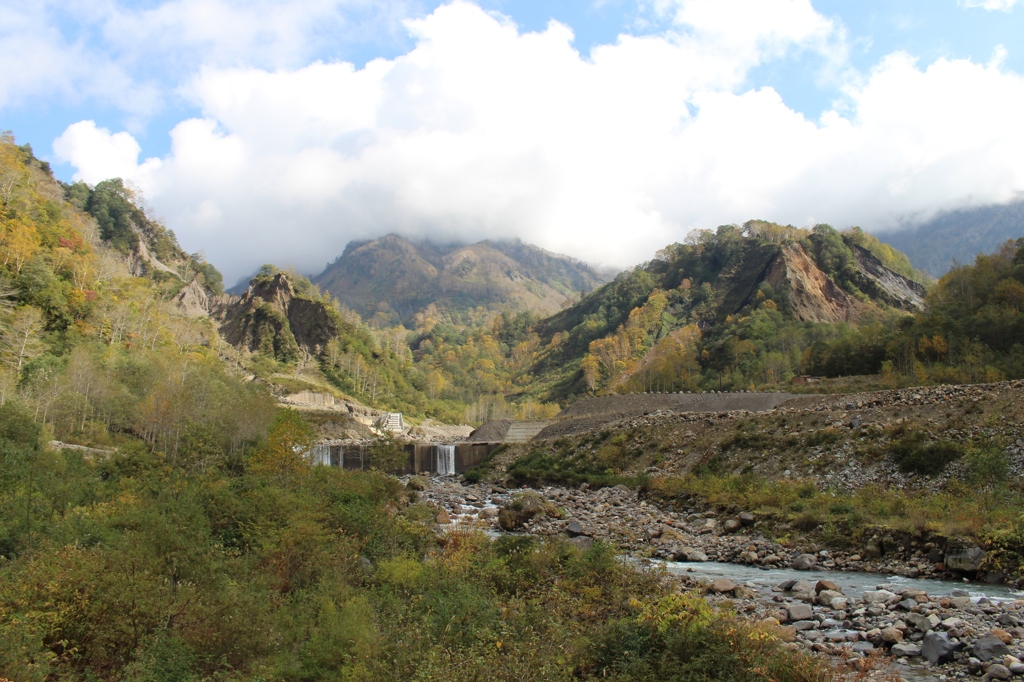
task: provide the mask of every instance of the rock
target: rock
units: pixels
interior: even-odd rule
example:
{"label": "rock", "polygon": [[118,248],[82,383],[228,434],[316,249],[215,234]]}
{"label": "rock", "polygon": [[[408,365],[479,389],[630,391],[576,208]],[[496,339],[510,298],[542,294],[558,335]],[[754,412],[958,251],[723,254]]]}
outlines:
{"label": "rock", "polygon": [[999,639],[990,635],[986,635],[976,640],[973,645],[971,651],[971,655],[984,662],[990,661],[994,659],[1000,659],[1010,653],[1006,645]]}
{"label": "rock", "polygon": [[921,653],[921,646],[911,642],[898,642],[892,646],[890,651],[893,656],[900,657],[908,657],[919,656]]}
{"label": "rock", "polygon": [[813,610],[811,606],[807,604],[791,604],[786,607],[790,622],[792,621],[810,620],[813,616]]}
{"label": "rock", "polygon": [[818,603],[822,604],[826,604],[830,603],[833,599],[844,596],[840,592],[832,590],[823,590],[818,593]]}
{"label": "rock", "polygon": [[826,590],[833,592],[842,593],[842,589],[832,581],[826,580],[818,580],[815,586],[815,592],[819,594]]}
{"label": "rock", "polygon": [[849,600],[845,597],[837,597],[832,599],[829,603],[830,608],[837,611],[841,611],[847,609],[849,604]]}
{"label": "rock", "polygon": [[1001,664],[993,664],[988,669],[983,679],[986,680],[1011,680],[1014,674],[1006,667]]}
{"label": "rock", "polygon": [[481,518],[488,519],[496,518],[499,514],[499,509],[495,507],[491,507],[480,510],[480,514]]}
{"label": "rock", "polygon": [[711,592],[718,593],[726,593],[733,592],[737,586],[735,582],[731,580],[723,578],[716,578],[709,583],[708,588]]}
{"label": "rock", "polygon": [[725,533],[733,533],[741,527],[741,523],[737,520],[733,519],[728,519],[723,525],[723,529]]}
{"label": "rock", "polygon": [[937,547],[930,549],[927,555],[927,558],[930,563],[934,564],[943,563],[943,553],[941,549]]}
{"label": "rock", "polygon": [[797,638],[797,631],[795,627],[791,626],[780,625],[773,629],[777,638],[783,642],[795,642]]}
{"label": "rock", "polygon": [[702,551],[692,548],[684,548],[674,556],[676,561],[700,562],[704,562],[708,561],[708,556]]}
{"label": "rock", "polygon": [[995,637],[1007,645],[1011,644],[1013,640],[1012,635],[1008,632],[1002,629],[997,628],[993,628],[989,633],[991,636]]}
{"label": "rock", "polygon": [[881,637],[884,642],[888,644],[895,644],[901,642],[903,639],[903,632],[894,627],[889,627],[881,630]]}
{"label": "rock", "polygon": [[862,594],[862,598],[865,603],[874,604],[885,603],[897,595],[887,590],[877,590],[875,591],[866,591]]}
{"label": "rock", "polygon": [[918,605],[917,601],[913,599],[905,599],[901,601],[895,606],[901,609],[906,611],[910,611]]}
{"label": "rock", "polygon": [[816,628],[818,622],[811,620],[802,620],[793,622],[793,626],[796,630],[801,631],[806,631],[811,630]]}
{"label": "rock", "polygon": [[738,519],[743,526],[748,527],[754,525],[756,521],[754,515],[748,512],[744,512],[738,515]]}
{"label": "rock", "polygon": [[932,631],[926,634],[922,642],[921,651],[921,655],[927,660],[933,664],[946,663],[952,661],[954,657],[954,653],[963,647],[963,643],[951,641],[948,635],[943,632]]}
{"label": "rock", "polygon": [[799,554],[792,562],[792,568],[796,570],[808,570],[814,566],[817,562],[817,558],[812,554]]}
{"label": "rock", "polygon": [[985,551],[978,547],[972,547],[968,548],[960,548],[947,551],[945,558],[945,563],[948,569],[967,572],[974,572],[979,569],[986,555]]}
{"label": "rock", "polygon": [[750,564],[758,562],[758,556],[756,552],[748,551],[742,553],[739,558],[742,562]]}
{"label": "rock", "polygon": [[750,599],[755,597],[757,593],[752,589],[742,585],[737,586],[733,592],[734,597],[738,599]]}
{"label": "rock", "polygon": [[447,511],[443,510],[439,510],[435,516],[435,522],[441,525],[448,525],[451,521],[450,517]]}
{"label": "rock", "polygon": [[571,537],[576,537],[585,534],[584,530],[581,524],[577,521],[573,520],[566,526],[566,530],[567,534]]}
{"label": "rock", "polygon": [[417,476],[412,476],[406,485],[407,489],[415,491],[426,491],[429,487],[429,482],[425,477]]}
{"label": "rock", "polygon": [[961,618],[957,617],[950,617],[940,622],[942,627],[948,630],[955,629],[963,627],[964,622]]}
{"label": "rock", "polygon": [[593,538],[588,536],[580,535],[569,539],[568,541],[580,549],[585,551],[590,549],[593,545]]}
{"label": "rock", "polygon": [[923,633],[930,631],[937,627],[941,621],[937,615],[933,614],[926,616],[911,613],[906,615],[906,620],[912,624],[914,628]]}

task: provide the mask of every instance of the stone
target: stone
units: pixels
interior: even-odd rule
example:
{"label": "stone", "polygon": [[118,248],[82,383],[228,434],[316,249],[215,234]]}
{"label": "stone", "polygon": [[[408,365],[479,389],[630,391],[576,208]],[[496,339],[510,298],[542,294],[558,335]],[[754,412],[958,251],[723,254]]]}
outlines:
{"label": "stone", "polygon": [[756,521],[754,515],[748,512],[744,512],[738,515],[738,519],[742,525],[746,527],[754,525]]}
{"label": "stone", "polygon": [[777,638],[783,642],[795,642],[797,638],[797,631],[794,626],[781,625],[773,629]]}
{"label": "stone", "polygon": [[709,583],[708,588],[711,592],[720,594],[733,592],[737,586],[735,582],[731,580],[723,578],[716,578]]}
{"label": "stone", "polygon": [[928,561],[933,564],[942,563],[944,555],[941,549],[936,547],[929,550],[927,557]]}
{"label": "stone", "polygon": [[589,550],[593,545],[593,538],[583,535],[569,538],[569,542],[584,551]]}
{"label": "stone", "polygon": [[849,600],[845,597],[837,597],[832,599],[829,603],[830,608],[837,611],[842,611],[846,609],[849,604]]}
{"label": "stone", "polygon": [[741,527],[741,523],[735,519],[729,519],[723,524],[723,528],[724,532],[729,533],[733,533]]}
{"label": "stone", "polygon": [[948,569],[952,570],[968,572],[976,572],[980,567],[986,556],[986,552],[978,547],[970,547],[968,548],[959,548],[947,551],[945,557],[945,563]]}
{"label": "stone", "polygon": [[413,476],[408,482],[406,486],[408,490],[419,491],[426,491],[429,487],[429,482],[426,478],[418,476]]}
{"label": "stone", "polygon": [[971,655],[984,662],[1002,658],[1010,653],[1006,645],[998,638],[990,635],[986,635],[976,640],[973,645],[971,651]]}
{"label": "stone", "polygon": [[893,645],[890,651],[893,656],[900,657],[908,657],[919,656],[921,653],[921,646],[911,642],[899,642]]}
{"label": "stone", "polygon": [[752,551],[747,551],[740,554],[740,560],[745,563],[751,564],[752,563],[756,563],[758,559],[757,553]]}
{"label": "stone", "polygon": [[897,603],[896,607],[906,611],[910,611],[918,605],[917,601],[913,599],[905,599]]}
{"label": "stone", "polygon": [[922,641],[921,650],[921,655],[927,660],[933,664],[947,663],[954,659],[954,654],[963,647],[963,643],[950,640],[949,636],[944,632],[931,631],[927,633]]}
{"label": "stone", "polygon": [[680,559],[677,554],[676,561],[701,562],[708,562],[708,557],[704,552],[691,548],[683,548],[682,555],[686,558]]}
{"label": "stone", "polygon": [[825,604],[829,603],[832,599],[845,596],[840,592],[833,590],[823,590],[818,592],[818,599],[819,603]]}
{"label": "stone", "polygon": [[983,679],[988,680],[1011,680],[1014,674],[1006,667],[1001,664],[993,664],[988,669]]}
{"label": "stone", "polygon": [[836,592],[840,594],[842,593],[842,589],[834,582],[827,580],[818,580],[815,586],[815,592],[820,594],[824,591]]}
{"label": "stone", "polygon": [[995,637],[1004,643],[1008,645],[1012,643],[1013,639],[1012,635],[1008,632],[1002,629],[997,628],[993,628],[989,633],[990,635]]}
{"label": "stone", "polygon": [[812,554],[801,554],[792,560],[792,568],[798,570],[808,570],[814,566],[817,562],[817,558]]}
{"label": "stone", "polygon": [[789,618],[790,621],[810,620],[813,616],[813,610],[811,606],[807,604],[791,604],[786,607]]}
{"label": "stone", "polygon": [[570,537],[574,537],[586,534],[581,524],[577,521],[573,519],[566,527],[566,531]]}
{"label": "stone", "polygon": [[443,510],[439,510],[435,516],[435,522],[441,525],[448,525],[451,521],[450,516],[447,511]]}
{"label": "stone", "polygon": [[884,603],[895,597],[895,594],[887,590],[877,590],[873,591],[865,591],[862,595],[863,601],[868,604],[879,604]]}
{"label": "stone", "polygon": [[806,631],[810,630],[815,629],[817,625],[816,621],[810,620],[802,620],[791,623],[796,630],[801,631]]}
{"label": "stone", "polygon": [[903,641],[903,632],[894,627],[889,627],[881,630],[881,637],[883,641],[889,644],[894,644]]}
{"label": "stone", "polygon": [[752,589],[743,585],[738,585],[733,592],[733,595],[738,599],[750,599],[755,597],[757,593]]}
{"label": "stone", "polygon": [[953,616],[945,619],[941,623],[942,627],[947,630],[960,628],[964,626],[964,622],[961,618]]}
{"label": "stone", "polygon": [[968,596],[950,596],[949,599],[951,608],[963,609],[969,607],[971,604],[971,598]]}

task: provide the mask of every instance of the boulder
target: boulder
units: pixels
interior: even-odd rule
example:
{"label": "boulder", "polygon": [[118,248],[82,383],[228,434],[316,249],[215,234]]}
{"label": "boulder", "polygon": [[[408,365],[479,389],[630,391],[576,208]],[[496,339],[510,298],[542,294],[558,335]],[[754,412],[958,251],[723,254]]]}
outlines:
{"label": "boulder", "polygon": [[986,635],[976,640],[973,645],[971,651],[972,656],[984,662],[990,661],[996,659],[1001,659],[1005,656],[1010,654],[1009,650],[1006,645],[1001,640],[994,636]]}
{"label": "boulder", "polygon": [[758,556],[756,552],[748,551],[741,553],[739,559],[745,563],[751,564],[752,563],[756,563],[758,560]]}
{"label": "boulder", "polygon": [[585,551],[590,549],[593,545],[593,538],[583,535],[571,537],[568,541],[580,549]]}
{"label": "boulder", "polygon": [[905,641],[903,642],[899,642],[893,645],[890,651],[893,656],[900,657],[911,657],[921,655],[921,646],[914,643]]}
{"label": "boulder", "polygon": [[569,522],[566,527],[566,532],[570,537],[574,537],[582,535],[585,535],[584,529],[578,521],[574,520]]}
{"label": "boulder", "polygon": [[720,594],[733,592],[737,586],[735,582],[731,580],[723,578],[716,578],[709,583],[708,587],[709,591]]}
{"label": "boulder", "polygon": [[754,515],[748,512],[744,512],[738,515],[738,519],[742,525],[746,527],[754,525],[756,521]]}
{"label": "boulder", "polygon": [[927,660],[933,664],[937,664],[951,662],[954,658],[954,653],[963,648],[962,642],[953,642],[945,632],[933,631],[927,633],[922,641],[921,650],[921,655]]}
{"label": "boulder", "polygon": [[967,572],[975,572],[980,569],[981,565],[985,558],[986,552],[978,547],[952,549],[946,552],[945,559],[946,566],[949,570],[953,570]]}
{"label": "boulder", "polygon": [[831,581],[827,580],[818,580],[815,586],[815,592],[820,594],[822,592],[826,590],[842,594],[842,589],[838,585]]}
{"label": "boulder", "polygon": [[930,549],[927,556],[928,561],[934,564],[942,563],[944,557],[943,553],[941,549],[937,547]]}
{"label": "boulder", "polygon": [[723,528],[724,532],[728,533],[732,533],[739,529],[741,525],[739,521],[735,519],[729,519],[723,524]]}
{"label": "boulder", "polygon": [[998,628],[993,628],[988,634],[995,637],[1007,645],[1011,645],[1013,638],[1011,634],[1005,630]]}
{"label": "boulder", "polygon": [[708,561],[708,556],[702,551],[692,548],[684,548],[675,554],[675,561],[702,562]]}
{"label": "boulder", "polygon": [[408,482],[406,486],[408,490],[417,491],[426,491],[429,487],[429,481],[425,477],[417,476],[413,476]]}
{"label": "boulder", "polygon": [[812,554],[801,554],[792,560],[792,568],[798,570],[808,570],[814,566],[817,562],[817,558]]}
{"label": "boulder", "polygon": [[789,618],[789,620],[793,621],[810,620],[813,616],[813,610],[811,606],[807,604],[791,604],[786,607]]}
{"label": "boulder", "polygon": [[983,679],[986,680],[1011,680],[1014,674],[1008,668],[1001,664],[993,664],[988,669]]}
{"label": "boulder", "polygon": [[877,590],[873,591],[865,591],[862,596],[863,601],[868,604],[877,604],[884,603],[895,597],[895,594],[887,590]]}
{"label": "boulder", "polygon": [[901,642],[903,639],[903,632],[895,627],[888,627],[881,630],[881,637],[884,642],[891,645]]}

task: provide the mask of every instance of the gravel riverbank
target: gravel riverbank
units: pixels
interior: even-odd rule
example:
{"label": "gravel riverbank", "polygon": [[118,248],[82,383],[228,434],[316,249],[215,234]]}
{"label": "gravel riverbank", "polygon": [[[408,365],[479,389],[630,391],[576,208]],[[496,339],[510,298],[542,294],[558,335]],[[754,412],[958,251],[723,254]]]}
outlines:
{"label": "gravel riverbank", "polygon": [[[470,524],[487,531],[513,530],[538,535],[565,535],[584,548],[598,538],[613,543],[632,557],[665,561],[671,575],[687,588],[705,590],[713,602],[732,607],[747,618],[770,624],[789,645],[849,659],[853,667],[879,649],[916,674],[913,679],[952,679],[982,674],[986,679],[1007,679],[1024,674],[1024,601],[1008,598],[971,598],[968,586],[935,580],[932,590],[885,582],[888,575],[922,579],[958,576],[980,559],[972,548],[943,551],[927,542],[912,539],[895,553],[900,558],[868,557],[810,546],[786,547],[760,535],[756,516],[741,512],[726,518],[708,510],[659,508],[623,486],[596,490],[553,487],[511,490],[486,484],[464,485],[451,478],[416,479],[421,501],[435,506],[440,524]],[[790,568],[799,571],[849,571],[878,574],[878,583],[848,595],[840,580],[788,580],[768,586],[761,581],[739,581],[700,575],[703,562],[724,562],[768,569]],[[513,507],[526,507],[527,513],[513,512]]]}

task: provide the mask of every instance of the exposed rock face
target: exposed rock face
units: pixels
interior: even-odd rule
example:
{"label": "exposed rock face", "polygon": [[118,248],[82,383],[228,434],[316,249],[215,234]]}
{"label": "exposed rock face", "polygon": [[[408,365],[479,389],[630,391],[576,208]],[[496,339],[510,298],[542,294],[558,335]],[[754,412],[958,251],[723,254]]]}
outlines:
{"label": "exposed rock face", "polygon": [[260,351],[279,359],[290,359],[298,355],[300,345],[312,349],[324,345],[340,332],[341,321],[335,312],[322,302],[297,297],[290,281],[284,273],[278,273],[269,278],[253,280],[245,295],[222,306],[223,320],[221,331],[226,341],[232,345],[254,351]]}
{"label": "exposed rock face", "polygon": [[961,548],[948,550],[945,557],[946,566],[951,570],[956,570],[968,572],[973,572],[979,570],[986,555],[985,551],[977,547],[971,547],[969,548]]}
{"label": "exposed rock face", "polygon": [[803,321],[824,322],[828,323],[854,321],[866,310],[865,306],[844,291],[822,271],[799,245],[787,244],[782,247],[780,252],[770,267],[765,280],[778,290],[788,287],[790,292],[790,304],[793,315]]}
{"label": "exposed rock face", "polygon": [[195,279],[184,287],[180,291],[175,298],[175,302],[183,312],[191,317],[201,317],[209,314],[210,310],[210,300],[205,289]]}

